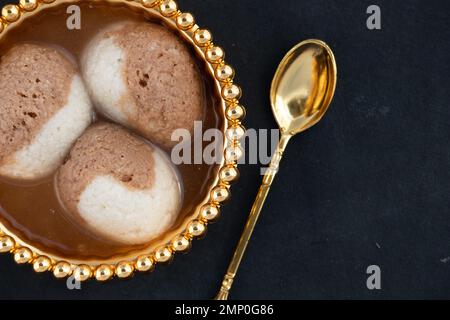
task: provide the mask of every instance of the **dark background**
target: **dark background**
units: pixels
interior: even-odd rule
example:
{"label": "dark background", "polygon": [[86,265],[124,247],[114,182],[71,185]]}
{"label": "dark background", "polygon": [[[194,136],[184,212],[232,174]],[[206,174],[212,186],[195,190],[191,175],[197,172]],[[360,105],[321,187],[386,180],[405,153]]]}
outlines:
{"label": "dark background", "polygon": [[[308,38],[324,39],[335,51],[339,72],[335,100],[321,123],[291,141],[232,290],[233,299],[259,299],[450,298],[450,114],[449,101],[450,5],[448,1],[403,1],[285,0],[281,1],[255,0],[179,0],[180,8],[194,13],[199,24],[212,30],[216,43],[225,48],[227,61],[237,69],[236,81],[243,87],[243,102],[249,112],[244,124],[249,128],[276,128],[267,97],[271,78],[281,58],[295,43]],[[17,266],[10,255],[0,255],[0,298],[119,298],[208,299],[215,295],[233,252],[261,179],[258,165],[241,166],[242,178],[232,189],[232,199],[224,208],[220,222],[209,227],[206,238],[195,242],[190,254],[177,256],[170,266],[159,266],[153,274],[139,274],[127,281],[114,280],[102,285],[94,281],[83,283],[82,290],[67,290],[64,281],[56,281],[50,273],[36,275],[30,266]],[[371,31],[366,28],[366,7],[377,3],[382,9],[382,30]],[[380,265],[382,274],[382,290],[369,291],[366,287],[366,268],[373,264]]]}

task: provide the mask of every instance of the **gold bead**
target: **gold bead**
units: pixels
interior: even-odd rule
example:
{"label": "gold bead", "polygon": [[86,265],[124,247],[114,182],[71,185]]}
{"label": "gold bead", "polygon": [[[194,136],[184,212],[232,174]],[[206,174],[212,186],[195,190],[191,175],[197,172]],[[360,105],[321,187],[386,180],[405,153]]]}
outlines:
{"label": "gold bead", "polygon": [[192,237],[198,237],[204,234],[206,230],[206,227],[204,223],[198,220],[194,220],[188,224],[187,230],[189,235]]}
{"label": "gold bead", "polygon": [[51,265],[51,261],[48,257],[44,256],[39,256],[39,257],[35,259],[33,263],[33,267],[36,272],[44,272],[50,269]]}
{"label": "gold bead", "polygon": [[222,90],[222,96],[227,100],[232,100],[239,99],[241,96],[241,90],[237,85],[233,84],[229,84],[229,85],[224,86]]}
{"label": "gold bead", "polygon": [[161,14],[167,17],[169,17],[177,13],[177,5],[175,1],[171,0],[162,0],[159,7],[160,9]]}
{"label": "gold bead", "polygon": [[63,278],[67,276],[71,273],[71,266],[69,263],[65,262],[59,262],[55,267],[53,271],[54,276],[57,278]]}
{"label": "gold bead", "polygon": [[117,277],[121,278],[125,278],[129,277],[133,273],[134,269],[132,264],[127,262],[119,262],[119,263],[116,267],[116,273]]}
{"label": "gold bead", "polygon": [[219,203],[225,201],[229,198],[230,194],[229,190],[226,187],[222,186],[216,186],[211,192],[211,197],[214,202],[218,202]]}
{"label": "gold bead", "polygon": [[221,181],[222,181],[226,183],[230,183],[234,181],[239,177],[239,172],[238,170],[235,166],[231,165],[230,165],[225,167],[220,170],[219,174]]}
{"label": "gold bead", "polygon": [[197,45],[201,46],[205,46],[209,44],[212,40],[212,35],[208,30],[204,29],[198,29],[194,34],[194,40]]}
{"label": "gold bead", "polygon": [[180,252],[186,251],[190,246],[190,241],[185,237],[181,235],[180,236],[174,239],[172,243],[172,246],[175,251]]}
{"label": "gold bead", "polygon": [[245,135],[245,131],[244,127],[238,124],[234,124],[227,129],[226,132],[227,137],[230,141],[239,140]]}
{"label": "gold bead", "polygon": [[227,107],[226,112],[226,116],[228,119],[232,121],[236,120],[240,120],[244,118],[245,116],[245,108],[240,105],[236,104],[237,105],[231,105]]}
{"label": "gold bead", "polygon": [[202,219],[209,221],[213,221],[217,219],[220,213],[218,208],[216,206],[208,204],[208,205],[203,206],[201,209],[200,215]]}
{"label": "gold bead", "polygon": [[17,249],[14,254],[14,259],[18,264],[22,264],[26,263],[30,261],[32,257],[32,251],[27,248],[23,247],[18,249]]}
{"label": "gold bead", "polygon": [[137,258],[137,260],[135,264],[135,268],[139,271],[141,271],[143,272],[151,270],[154,266],[154,264],[150,256],[148,256],[144,255]]}
{"label": "gold bead", "polygon": [[95,274],[95,276],[98,281],[106,281],[112,277],[113,273],[110,266],[106,265],[101,265],[96,269]]}
{"label": "gold bead", "polygon": [[85,265],[79,265],[74,269],[73,273],[75,280],[80,281],[85,281],[89,279],[91,277],[92,273],[91,269],[89,266]]}
{"label": "gold bead", "polygon": [[209,48],[206,53],[206,57],[209,62],[215,63],[219,63],[224,57],[224,52],[222,48],[216,46],[212,46],[214,47]]}
{"label": "gold bead", "polygon": [[190,28],[194,25],[195,21],[195,20],[192,14],[188,13],[182,13],[181,15],[177,17],[177,24],[181,29],[186,30]]}
{"label": "gold bead", "polygon": [[14,247],[15,243],[14,241],[11,237],[7,236],[4,236],[0,237],[0,253],[8,252],[12,250]]}
{"label": "gold bead", "polygon": [[156,261],[161,263],[169,261],[172,257],[172,253],[170,249],[169,248],[164,246],[156,250],[155,255],[155,259]]}
{"label": "gold bead", "polygon": [[20,0],[19,3],[21,8],[25,10],[26,11],[31,11],[35,9],[38,5],[38,1],[36,0]]}
{"label": "gold bead", "polygon": [[238,160],[242,157],[243,153],[243,152],[242,148],[238,145],[233,145],[235,146],[228,146],[225,150],[225,159],[227,163],[232,163]]}
{"label": "gold bead", "polygon": [[14,5],[7,5],[3,7],[2,12],[2,17],[8,22],[13,22],[19,19],[20,15],[20,10],[18,6]]}
{"label": "gold bead", "polygon": [[158,5],[159,0],[142,0],[142,3],[144,7],[149,8],[155,6],[157,3]]}
{"label": "gold bead", "polygon": [[216,78],[220,81],[226,81],[232,79],[234,76],[235,71],[234,70],[231,66],[224,64],[218,66],[215,72]]}

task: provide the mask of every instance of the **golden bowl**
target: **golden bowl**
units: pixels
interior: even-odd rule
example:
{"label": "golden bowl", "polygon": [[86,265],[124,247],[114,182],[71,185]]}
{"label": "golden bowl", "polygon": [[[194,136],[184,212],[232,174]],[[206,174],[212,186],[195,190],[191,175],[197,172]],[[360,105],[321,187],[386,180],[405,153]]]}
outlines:
{"label": "golden bowl", "polygon": [[[202,201],[179,223],[155,242],[141,249],[103,259],[72,259],[35,246],[18,235],[13,228],[0,222],[0,252],[11,253],[18,264],[31,264],[36,272],[51,271],[57,279],[73,275],[76,280],[83,281],[93,278],[103,282],[115,276],[122,278],[130,277],[134,271],[151,271],[157,263],[165,263],[171,261],[175,253],[188,251],[193,239],[204,235],[208,224],[216,220],[219,215],[221,204],[230,197],[230,184],[238,178],[237,161],[242,154],[239,140],[245,132],[240,122],[245,115],[245,110],[239,103],[241,89],[233,83],[234,69],[224,62],[224,51],[212,41],[211,32],[198,26],[192,14],[180,11],[175,0],[143,0],[131,1],[119,0],[97,1],[92,0],[92,3],[103,3],[116,6],[125,6],[131,10],[143,12],[146,17],[159,21],[174,31],[195,50],[199,59],[204,61],[207,73],[214,85],[213,89],[220,100],[220,115],[222,119],[223,145],[223,156],[213,182],[209,186],[209,190]],[[75,4],[81,2],[70,0],[20,0],[19,5],[7,5],[2,8],[0,23],[0,44],[9,32],[32,16],[51,8],[63,4]]]}

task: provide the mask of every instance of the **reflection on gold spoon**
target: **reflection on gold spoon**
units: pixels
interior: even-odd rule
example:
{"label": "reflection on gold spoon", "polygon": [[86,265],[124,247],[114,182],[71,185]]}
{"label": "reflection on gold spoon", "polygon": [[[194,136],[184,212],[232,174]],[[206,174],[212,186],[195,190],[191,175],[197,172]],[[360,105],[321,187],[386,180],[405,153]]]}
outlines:
{"label": "reflection on gold spoon", "polygon": [[226,300],[232,285],[235,276],[271,185],[278,170],[279,164],[285,149],[291,137],[309,128],[318,122],[326,112],[334,94],[337,77],[337,69],[335,59],[331,50],[324,42],[317,40],[307,40],[302,42],[289,51],[280,64],[276,72],[272,83],[270,95],[272,109],[280,129],[281,137],[268,169],[265,174],[259,191],[251,211],[246,225],[224,279],[216,300]]}

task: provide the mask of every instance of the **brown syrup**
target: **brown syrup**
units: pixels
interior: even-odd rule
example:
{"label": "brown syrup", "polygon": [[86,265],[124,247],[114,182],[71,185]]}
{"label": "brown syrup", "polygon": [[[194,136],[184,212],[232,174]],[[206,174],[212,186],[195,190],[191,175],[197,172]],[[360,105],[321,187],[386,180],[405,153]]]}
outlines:
{"label": "brown syrup", "polygon": [[[0,218],[3,223],[26,241],[40,249],[70,258],[83,259],[106,258],[132,251],[140,248],[135,246],[131,247],[110,242],[100,239],[67,218],[56,196],[53,176],[33,184],[13,183],[4,179],[0,180]],[[45,10],[29,18],[15,29],[10,31],[0,44],[0,55],[5,52],[13,45],[19,42],[35,42],[58,45],[69,51],[78,60],[83,48],[99,29],[112,22],[130,19],[144,19],[141,13],[131,11],[129,8],[98,4],[94,5],[82,2],[78,4],[81,9],[81,30],[67,30],[66,21],[69,15],[66,11],[68,5],[62,5]],[[177,228],[205,197],[218,169],[217,165],[205,165],[183,164],[176,167],[182,179],[184,194],[184,202],[176,223],[172,228]],[[199,59],[199,68],[203,71],[207,95],[205,99],[206,110],[203,125],[203,131],[209,128],[222,128],[223,124],[219,115],[220,101],[213,89],[213,83]],[[102,120],[100,116],[96,115],[96,121]]]}

